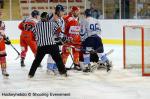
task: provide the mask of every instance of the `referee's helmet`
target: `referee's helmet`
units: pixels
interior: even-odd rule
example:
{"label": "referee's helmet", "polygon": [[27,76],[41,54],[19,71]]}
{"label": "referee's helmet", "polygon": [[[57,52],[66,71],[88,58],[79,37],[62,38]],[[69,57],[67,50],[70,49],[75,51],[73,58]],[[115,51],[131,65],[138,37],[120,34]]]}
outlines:
{"label": "referee's helmet", "polygon": [[49,14],[47,12],[43,12],[40,17],[41,19],[41,21],[48,21],[49,19]]}

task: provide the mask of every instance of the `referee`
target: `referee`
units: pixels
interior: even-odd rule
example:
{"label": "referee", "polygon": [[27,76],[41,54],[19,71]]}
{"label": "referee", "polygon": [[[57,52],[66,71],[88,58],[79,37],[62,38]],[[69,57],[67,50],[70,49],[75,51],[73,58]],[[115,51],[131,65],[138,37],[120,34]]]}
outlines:
{"label": "referee", "polygon": [[49,21],[49,17],[47,12],[43,12],[41,15],[41,21],[40,21],[34,26],[32,30],[35,36],[35,40],[36,38],[38,48],[37,49],[37,53],[35,58],[30,69],[28,77],[30,78],[34,77],[35,71],[36,73],[37,68],[40,64],[45,55],[46,54],[50,54],[58,67],[58,72],[59,70],[60,75],[67,76],[67,72],[63,63],[62,60],[61,56],[59,52],[59,48],[57,44],[55,43],[54,38],[55,33],[59,33],[61,29],[60,28],[59,23],[58,25],[57,21]]}

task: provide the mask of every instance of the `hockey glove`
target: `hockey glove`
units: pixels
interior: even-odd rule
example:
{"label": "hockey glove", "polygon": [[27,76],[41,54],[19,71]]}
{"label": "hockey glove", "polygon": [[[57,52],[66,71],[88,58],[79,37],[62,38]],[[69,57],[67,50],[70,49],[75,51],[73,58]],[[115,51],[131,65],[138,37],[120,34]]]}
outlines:
{"label": "hockey glove", "polygon": [[63,37],[61,38],[62,42],[67,42],[68,41],[67,37]]}
{"label": "hockey glove", "polygon": [[60,42],[61,38],[59,37],[55,38],[56,43],[57,42]]}
{"label": "hockey glove", "polygon": [[4,40],[5,40],[5,44],[10,45],[11,43],[10,39],[7,37],[5,37]]}
{"label": "hockey glove", "polygon": [[57,45],[62,45],[61,39],[62,38],[58,37],[54,39],[56,40],[55,41]]}

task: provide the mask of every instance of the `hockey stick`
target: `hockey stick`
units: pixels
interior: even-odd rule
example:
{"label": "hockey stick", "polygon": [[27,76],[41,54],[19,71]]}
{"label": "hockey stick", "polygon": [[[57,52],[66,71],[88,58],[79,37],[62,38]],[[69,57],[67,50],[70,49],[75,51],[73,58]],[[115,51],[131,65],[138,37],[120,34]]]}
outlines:
{"label": "hockey stick", "polygon": [[8,38],[5,34],[3,37],[6,42],[5,41],[6,45],[8,42],[8,46],[9,45],[16,51],[18,55],[16,59],[14,60],[17,60],[20,56],[20,54],[16,48],[12,45],[10,40],[9,37]]}
{"label": "hockey stick", "polygon": [[69,49],[68,50],[73,63],[71,65],[69,68],[65,68],[68,70],[71,70],[73,66],[74,64],[75,66],[75,63],[72,55]]}
{"label": "hockey stick", "polygon": [[[69,68],[65,68],[68,70],[71,70],[73,66],[74,64],[75,66],[75,63],[72,55],[70,49],[66,49],[69,51],[70,58],[71,56],[72,62],[73,62]],[[64,43],[61,44],[66,45]],[[68,45],[67,47],[69,47]],[[62,43],[62,40],[61,41]],[[63,53],[62,52],[62,54],[63,54]]]}
{"label": "hockey stick", "polygon": [[[69,51],[69,54],[73,62],[69,68],[66,68],[67,70],[71,70],[73,66],[74,65],[75,66],[75,63],[72,55],[70,49],[67,49]],[[59,40],[62,43],[63,46],[65,46],[66,45],[67,47],[69,47],[69,48],[73,48],[73,47],[71,47],[65,44],[65,42],[62,41],[62,39]],[[63,54],[63,52],[61,54]],[[75,48],[75,47],[74,47]]]}
{"label": "hockey stick", "polygon": [[[101,66],[100,64],[98,68],[100,69],[103,68],[103,69],[107,69],[107,72],[111,70],[111,69],[106,66],[106,65],[110,65],[112,69],[112,64],[113,63],[109,62],[109,60],[105,63],[101,63]],[[114,49],[109,50],[106,54],[105,52],[105,55],[108,56],[114,52]]]}
{"label": "hockey stick", "polygon": [[114,51],[114,49],[109,50],[106,54],[106,56],[107,56],[113,53]]}
{"label": "hockey stick", "polygon": [[14,59],[17,60],[20,56],[20,54],[18,50],[11,44],[9,45],[16,51],[18,55],[17,58]]}
{"label": "hockey stick", "polygon": [[[86,51],[90,53],[98,53],[98,50],[102,48],[100,46],[98,49],[90,51],[84,50],[86,49],[77,48],[78,49],[82,51]],[[107,53],[104,54],[107,56],[113,53],[114,51],[114,49],[109,50]],[[90,66],[91,72],[95,70],[95,69],[98,67],[93,65],[91,68]],[[72,48],[76,48],[75,46],[69,46]],[[70,68],[69,71],[71,68],[70,66]],[[107,67],[102,67],[105,68]]]}
{"label": "hockey stick", "polygon": [[[70,55],[73,62],[71,66],[69,68],[65,68],[68,70],[72,70],[73,68],[72,69],[73,65],[74,64],[75,64],[74,60],[71,54],[71,53],[70,51]],[[86,51],[85,49],[74,47],[76,46],[66,46],[68,47],[77,49],[82,51]],[[92,53],[95,52],[96,54],[96,50],[94,51],[88,51],[88,52]],[[99,50],[98,48],[97,50]]]}

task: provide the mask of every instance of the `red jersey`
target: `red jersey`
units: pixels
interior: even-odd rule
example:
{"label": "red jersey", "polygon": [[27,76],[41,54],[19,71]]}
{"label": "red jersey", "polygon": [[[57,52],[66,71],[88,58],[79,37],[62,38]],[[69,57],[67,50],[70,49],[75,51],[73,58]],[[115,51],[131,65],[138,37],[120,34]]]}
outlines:
{"label": "red jersey", "polygon": [[35,26],[36,22],[37,24],[37,20],[30,18],[32,19],[26,19],[20,23],[18,27],[19,27],[20,30],[22,30],[22,32],[25,31],[31,31],[32,27]]}
{"label": "red jersey", "polygon": [[74,45],[75,44],[79,44],[81,39],[80,38],[80,33],[79,35],[80,30],[79,21],[78,23],[78,18],[73,17],[70,13],[69,15],[64,18],[65,24],[65,33],[69,38],[70,36],[73,40]]}
{"label": "red jersey", "polygon": [[33,27],[33,25],[34,27],[37,22],[37,20],[32,18],[28,18],[30,19],[26,19],[19,24],[18,28],[22,31],[21,34],[21,35],[25,37],[25,36],[29,38],[34,38],[33,34],[31,30],[32,30]]}

